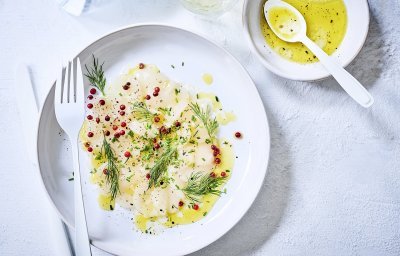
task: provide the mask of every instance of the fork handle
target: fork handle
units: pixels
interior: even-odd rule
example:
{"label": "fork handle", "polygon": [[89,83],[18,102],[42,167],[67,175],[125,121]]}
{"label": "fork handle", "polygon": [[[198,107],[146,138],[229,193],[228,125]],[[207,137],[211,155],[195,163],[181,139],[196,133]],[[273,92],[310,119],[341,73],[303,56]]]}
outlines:
{"label": "fork handle", "polygon": [[74,167],[74,194],[75,216],[75,252],[77,256],[87,256],[91,255],[91,251],[89,238],[88,234],[86,218],[83,199],[79,160],[78,139],[76,138],[75,140],[71,140],[71,144],[73,157]]}

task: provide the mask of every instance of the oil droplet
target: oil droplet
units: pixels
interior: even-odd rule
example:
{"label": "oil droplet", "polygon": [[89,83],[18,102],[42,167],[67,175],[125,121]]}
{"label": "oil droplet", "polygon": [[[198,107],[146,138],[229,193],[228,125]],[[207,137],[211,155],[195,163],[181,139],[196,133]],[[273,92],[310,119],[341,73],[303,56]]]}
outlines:
{"label": "oil droplet", "polygon": [[143,233],[145,233],[145,232],[147,228],[147,224],[150,220],[150,218],[147,218],[142,215],[141,216],[140,214],[135,217],[135,223],[137,228]]}
{"label": "oil droplet", "polygon": [[113,210],[115,207],[115,201],[112,199],[110,195],[104,194],[100,194],[98,197],[98,202],[101,209],[108,211]]}
{"label": "oil droplet", "polygon": [[202,78],[204,83],[208,85],[211,85],[213,82],[213,76],[211,74],[207,73],[203,74]]}
{"label": "oil droplet", "polygon": [[226,125],[231,122],[236,120],[236,117],[234,113],[232,112],[219,112],[216,116],[216,118],[219,124],[224,125]]}
{"label": "oil droplet", "polygon": [[213,109],[213,111],[217,111],[221,109],[222,109],[222,105],[218,98],[215,94],[211,93],[210,93],[201,92],[197,94],[199,100],[200,99],[208,99],[212,105]]}

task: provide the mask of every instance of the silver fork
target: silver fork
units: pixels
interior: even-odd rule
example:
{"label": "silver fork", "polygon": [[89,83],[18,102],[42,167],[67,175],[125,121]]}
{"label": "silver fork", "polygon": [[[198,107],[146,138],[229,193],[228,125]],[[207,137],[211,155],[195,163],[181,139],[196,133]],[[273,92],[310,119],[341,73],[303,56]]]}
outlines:
{"label": "silver fork", "polygon": [[78,58],[74,61],[69,61],[65,69],[64,73],[62,68],[60,77],[56,84],[54,106],[55,104],[55,112],[58,123],[68,136],[70,140],[72,149],[74,168],[74,194],[75,216],[75,252],[77,256],[84,256],[91,255],[91,251],[87,227],[82,191],[80,169],[79,165],[78,142],[79,132],[83,123],[85,114],[84,105],[84,90],[82,72],[80,62]]}

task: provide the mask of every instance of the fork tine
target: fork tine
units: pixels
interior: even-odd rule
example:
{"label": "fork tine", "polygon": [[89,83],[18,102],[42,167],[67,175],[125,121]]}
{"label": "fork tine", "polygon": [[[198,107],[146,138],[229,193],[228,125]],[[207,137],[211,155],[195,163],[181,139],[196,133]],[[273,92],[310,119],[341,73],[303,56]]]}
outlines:
{"label": "fork tine", "polygon": [[[64,88],[66,88],[67,102],[68,103],[70,103],[70,89],[72,80],[71,77],[71,63],[69,60],[66,68],[66,72],[65,79]],[[65,85],[66,82],[66,87]],[[65,90],[64,93],[65,95]]]}
{"label": "fork tine", "polygon": [[55,91],[55,95],[54,97],[55,101],[55,105],[60,104],[58,103],[63,103],[63,98],[64,80],[64,68],[65,67],[61,66],[61,71],[58,78],[56,82]]}
{"label": "fork tine", "polygon": [[77,83],[76,85],[77,77],[77,60],[75,59],[73,59],[71,63],[72,67],[71,68],[72,76],[71,74],[72,84],[73,88],[72,89],[73,98],[70,100],[75,103],[76,103],[76,89]]}
{"label": "fork tine", "polygon": [[76,60],[76,81],[75,88],[76,102],[79,103],[83,104],[84,100],[84,87],[82,70],[80,61],[79,56]]}

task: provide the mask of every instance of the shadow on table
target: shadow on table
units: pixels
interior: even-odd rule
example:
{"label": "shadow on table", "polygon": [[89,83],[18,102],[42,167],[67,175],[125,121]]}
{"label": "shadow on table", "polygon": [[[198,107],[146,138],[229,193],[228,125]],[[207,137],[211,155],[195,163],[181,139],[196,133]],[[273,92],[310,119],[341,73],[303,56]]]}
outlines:
{"label": "shadow on table", "polygon": [[[370,37],[371,37],[368,47],[365,47],[366,54],[370,54],[370,59],[363,60],[365,67],[363,73],[367,73],[365,76],[371,80],[369,82],[363,81],[367,86],[375,82],[378,77],[382,77],[380,83],[380,87],[372,94],[375,98],[375,103],[371,107],[367,115],[369,127],[371,129],[382,139],[392,140],[400,138],[398,126],[400,119],[398,113],[400,98],[398,87],[399,81],[394,77],[398,77],[398,71],[392,67],[393,65],[397,66],[400,55],[391,40],[386,40],[380,28],[388,24],[378,24],[373,15],[371,15]],[[375,72],[378,69],[382,71],[379,73]],[[390,81],[390,83],[384,82],[386,81]]]}
{"label": "shadow on table", "polygon": [[384,49],[382,47],[385,43],[383,37],[382,29],[381,28],[373,13],[371,12],[369,29],[367,38],[363,47],[360,52],[356,57],[346,68],[351,74],[355,77],[368,89],[374,85],[376,80],[380,77],[382,72],[384,68],[384,64],[381,57],[385,55]]}
{"label": "shadow on table", "polygon": [[271,141],[271,146],[270,159],[267,174],[260,192],[255,201],[249,210],[239,223],[230,231],[214,243],[203,249],[190,255],[192,256],[207,255],[228,255],[232,256],[239,255],[247,255],[251,251],[255,250],[267,241],[275,232],[278,228],[288,202],[289,187],[291,178],[290,173],[291,163],[290,154],[287,143],[282,135],[273,115],[267,111],[270,125]]}

